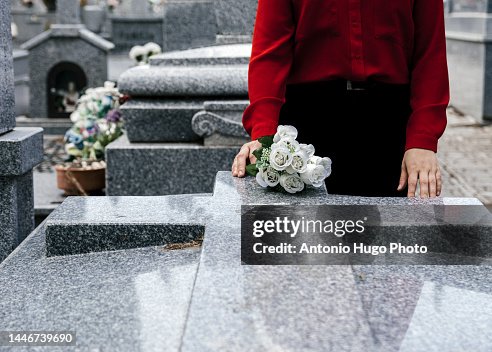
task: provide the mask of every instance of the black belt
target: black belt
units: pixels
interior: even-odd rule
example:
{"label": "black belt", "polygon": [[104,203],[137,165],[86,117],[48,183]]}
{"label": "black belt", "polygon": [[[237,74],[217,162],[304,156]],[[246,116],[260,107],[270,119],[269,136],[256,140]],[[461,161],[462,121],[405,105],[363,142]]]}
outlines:
{"label": "black belt", "polygon": [[341,79],[334,80],[318,81],[305,83],[291,84],[287,85],[287,91],[295,92],[296,91],[305,92],[310,89],[321,89],[341,91],[348,91],[348,92],[384,90],[391,91],[409,91],[409,84],[394,84],[375,81],[371,80],[367,81],[356,81]]}

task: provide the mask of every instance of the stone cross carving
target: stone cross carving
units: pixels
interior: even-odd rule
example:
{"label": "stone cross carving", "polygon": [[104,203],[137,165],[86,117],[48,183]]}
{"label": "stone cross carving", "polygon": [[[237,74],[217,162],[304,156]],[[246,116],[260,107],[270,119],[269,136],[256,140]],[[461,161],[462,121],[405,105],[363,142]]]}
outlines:
{"label": "stone cross carving", "polygon": [[81,24],[80,13],[80,0],[57,0],[57,13],[56,18],[57,20],[57,24]]}
{"label": "stone cross carving", "polygon": [[9,0],[0,2],[0,135],[11,130],[15,127],[14,104],[15,104],[14,91],[14,76],[13,67],[12,44],[10,8],[11,4]]}

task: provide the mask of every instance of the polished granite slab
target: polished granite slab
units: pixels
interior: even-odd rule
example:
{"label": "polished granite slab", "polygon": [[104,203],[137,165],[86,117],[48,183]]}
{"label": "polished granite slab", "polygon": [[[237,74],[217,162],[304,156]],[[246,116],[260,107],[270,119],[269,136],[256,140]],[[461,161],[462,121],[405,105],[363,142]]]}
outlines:
{"label": "polished granite slab", "polygon": [[[128,224],[195,223],[206,227],[203,247],[169,251],[160,246],[46,258],[45,225],[37,229],[0,267],[0,330],[43,329],[77,330],[77,347],[71,350],[167,351],[421,351],[468,350],[491,351],[492,337],[487,333],[492,325],[492,268],[485,258],[481,265],[319,266],[241,266],[240,251],[240,228],[241,204],[277,204],[368,203],[376,204],[415,201],[386,199],[367,199],[327,196],[325,190],[314,190],[295,196],[264,192],[250,179],[234,179],[226,172],[218,174],[213,196],[183,196],[152,198],[115,197],[103,200],[86,200],[87,204],[104,204],[103,208],[91,206],[72,210],[74,214],[51,218],[52,223],[91,224],[96,214],[100,224],[113,225],[116,219]],[[478,205],[475,199],[441,199],[428,202]],[[141,200],[147,200],[147,207],[139,205]]]}

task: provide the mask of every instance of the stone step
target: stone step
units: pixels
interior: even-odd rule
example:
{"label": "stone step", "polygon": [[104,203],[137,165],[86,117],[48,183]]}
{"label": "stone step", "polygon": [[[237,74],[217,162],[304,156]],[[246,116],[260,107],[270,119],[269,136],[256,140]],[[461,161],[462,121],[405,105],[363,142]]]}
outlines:
{"label": "stone step", "polygon": [[203,219],[199,211],[195,211],[193,207],[212,198],[208,195],[193,196],[187,195],[164,197],[68,197],[49,217],[45,226],[47,256],[59,256],[156,246],[162,246],[175,243],[188,243],[201,238],[204,234]]}

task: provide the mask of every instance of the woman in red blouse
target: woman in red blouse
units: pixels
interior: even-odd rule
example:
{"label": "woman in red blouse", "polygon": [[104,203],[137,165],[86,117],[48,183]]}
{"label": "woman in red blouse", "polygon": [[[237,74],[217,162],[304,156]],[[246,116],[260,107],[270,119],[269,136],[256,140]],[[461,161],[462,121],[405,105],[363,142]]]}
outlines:
{"label": "woman in red blouse", "polygon": [[279,124],[290,124],[298,128],[300,141],[314,144],[318,155],[331,157],[333,161],[333,172],[327,183],[329,193],[375,196],[415,196],[417,183],[420,183],[420,197],[435,197],[441,193],[441,177],[436,156],[438,140],[446,127],[446,108],[449,102],[449,87],[444,26],[443,0],[259,0],[249,72],[249,96],[251,104],[244,113],[243,122],[253,141],[244,145],[234,161],[232,169],[233,176],[245,176],[245,166],[248,161],[255,162],[252,152],[260,146],[256,139],[262,136],[274,134]]}

